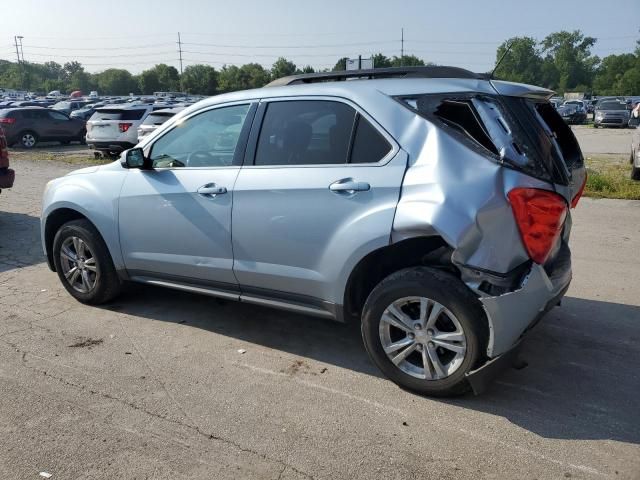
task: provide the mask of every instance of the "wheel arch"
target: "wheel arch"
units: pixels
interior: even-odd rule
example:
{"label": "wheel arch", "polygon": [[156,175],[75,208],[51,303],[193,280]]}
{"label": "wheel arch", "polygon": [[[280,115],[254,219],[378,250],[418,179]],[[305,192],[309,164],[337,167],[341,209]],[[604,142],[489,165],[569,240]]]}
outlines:
{"label": "wheel arch", "polygon": [[420,266],[430,266],[449,271],[459,277],[459,272],[451,260],[453,250],[440,236],[433,235],[409,238],[383,247],[370,252],[359,261],[349,275],[345,288],[343,304],[343,320],[348,321],[355,321],[359,322],[363,307],[369,295],[376,285],[390,274],[406,268]]}
{"label": "wheel arch", "polygon": [[62,206],[50,211],[47,215],[44,221],[43,230],[42,234],[44,247],[48,265],[51,270],[55,272],[55,263],[53,259],[53,245],[55,236],[61,226],[70,221],[83,219],[89,222],[98,233],[107,246],[111,258],[114,264],[118,257],[114,255],[113,246],[111,246],[97,222],[93,221],[87,214],[79,209],[73,208],[69,206]]}

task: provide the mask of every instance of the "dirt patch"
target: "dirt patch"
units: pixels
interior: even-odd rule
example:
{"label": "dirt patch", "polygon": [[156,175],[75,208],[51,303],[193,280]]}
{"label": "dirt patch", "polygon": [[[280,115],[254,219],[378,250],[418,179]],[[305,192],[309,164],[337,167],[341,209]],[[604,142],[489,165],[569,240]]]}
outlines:
{"label": "dirt patch", "polygon": [[90,347],[102,344],[103,343],[103,339],[93,339],[89,337],[90,338],[83,338],[79,339],[77,343],[67,346],[70,348],[81,348]]}

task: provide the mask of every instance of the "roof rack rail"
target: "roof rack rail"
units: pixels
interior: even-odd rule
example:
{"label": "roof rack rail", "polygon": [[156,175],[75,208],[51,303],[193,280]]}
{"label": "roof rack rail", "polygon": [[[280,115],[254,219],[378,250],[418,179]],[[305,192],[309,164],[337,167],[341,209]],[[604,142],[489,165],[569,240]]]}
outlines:
{"label": "roof rack rail", "polygon": [[350,79],[411,78],[450,78],[473,79],[488,79],[487,74],[477,73],[457,67],[443,66],[416,66],[414,67],[396,67],[341,71],[323,72],[288,76],[279,78],[269,83],[267,86],[282,86],[298,84],[338,81],[344,81]]}

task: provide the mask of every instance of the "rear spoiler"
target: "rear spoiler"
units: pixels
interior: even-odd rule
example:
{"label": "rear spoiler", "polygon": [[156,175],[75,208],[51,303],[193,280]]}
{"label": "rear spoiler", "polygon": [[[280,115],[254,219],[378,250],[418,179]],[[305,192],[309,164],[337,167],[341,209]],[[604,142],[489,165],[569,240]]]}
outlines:
{"label": "rear spoiler", "polygon": [[501,81],[499,80],[490,80],[491,85],[499,95],[528,98],[536,100],[549,100],[556,92],[544,88],[526,84]]}

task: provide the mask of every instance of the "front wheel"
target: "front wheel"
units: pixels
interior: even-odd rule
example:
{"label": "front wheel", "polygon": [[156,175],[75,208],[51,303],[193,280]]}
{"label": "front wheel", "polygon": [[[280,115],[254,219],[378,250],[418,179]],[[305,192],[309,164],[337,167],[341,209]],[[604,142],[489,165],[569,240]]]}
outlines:
{"label": "front wheel", "polygon": [[448,273],[425,267],[419,267],[399,271],[386,278],[373,290],[365,304],[362,323],[362,333],[365,346],[372,360],[384,374],[401,387],[423,394],[437,396],[449,396],[465,393],[470,387],[464,375],[483,362],[487,339],[486,318],[478,301],[460,280]]}
{"label": "front wheel", "polygon": [[120,293],[121,283],[115,269],[107,247],[99,233],[89,221],[82,219],[68,222],[59,229],[55,236],[53,246],[53,258],[57,273],[63,285],[70,294],[82,303],[91,304],[99,304],[107,302],[115,297]]}
{"label": "front wheel", "polygon": [[640,181],[640,167],[636,167],[634,164],[632,167],[631,176],[630,176],[632,180]]}

